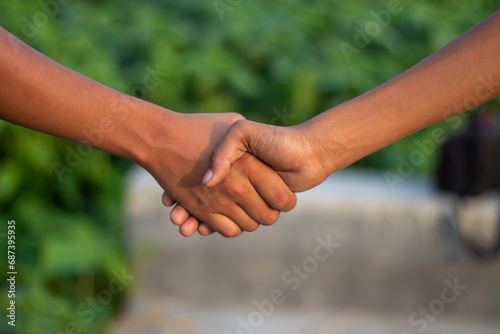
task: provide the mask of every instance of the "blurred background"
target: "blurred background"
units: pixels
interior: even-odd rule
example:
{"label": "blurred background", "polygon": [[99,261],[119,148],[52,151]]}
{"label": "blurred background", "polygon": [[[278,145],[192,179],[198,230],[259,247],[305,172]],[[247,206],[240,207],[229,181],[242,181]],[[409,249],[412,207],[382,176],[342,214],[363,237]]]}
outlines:
{"label": "blurred background", "polygon": [[[331,182],[304,196],[297,212],[285,215],[277,225],[230,242],[219,237],[182,239],[168,221],[168,210],[161,208],[159,187],[128,162],[94,150],[60,179],[53,170],[77,145],[0,121],[0,221],[17,220],[17,328],[0,323],[1,333],[186,333],[237,332],[239,315],[248,323],[241,333],[307,333],[324,333],[308,323],[324,324],[330,334],[344,331],[346,319],[365,319],[370,327],[386,333],[420,332],[424,325],[389,320],[394,311],[402,311],[404,319],[439,296],[445,280],[483,278],[480,289],[452,309],[474,316],[481,326],[499,314],[498,294],[488,289],[500,276],[496,262],[479,266],[437,235],[452,225],[440,225],[444,216],[453,221],[453,214],[442,213],[447,200],[437,196],[432,178],[439,162],[439,142],[394,190],[386,176],[397,174],[402,162],[439,128],[451,135],[461,132],[479,110],[414,134],[360,161]],[[251,120],[286,126],[297,124],[385,82],[467,31],[500,7],[499,0],[455,1],[343,1],[337,0],[241,1],[106,0],[94,1],[43,0],[1,2],[0,25],[47,56],[105,85],[179,112],[196,113],[238,112]],[[340,244],[350,244],[337,263],[329,258],[296,294],[290,292],[282,312],[261,326],[251,326],[247,317],[254,309],[253,300],[264,301],[275,288],[287,290],[289,286],[279,279],[293,265],[313,255],[318,238],[330,236]],[[144,77],[161,72],[157,85],[145,85]],[[497,116],[498,99],[487,106],[490,113]],[[1,245],[5,245],[7,228],[0,232]],[[2,305],[7,305],[7,293],[1,292]],[[373,320],[371,314],[375,309],[383,315]],[[2,251],[0,260],[6,264],[6,252]],[[1,271],[0,278],[5,282],[6,269]],[[178,323],[188,313],[191,320]],[[310,318],[300,318],[312,309]]]}

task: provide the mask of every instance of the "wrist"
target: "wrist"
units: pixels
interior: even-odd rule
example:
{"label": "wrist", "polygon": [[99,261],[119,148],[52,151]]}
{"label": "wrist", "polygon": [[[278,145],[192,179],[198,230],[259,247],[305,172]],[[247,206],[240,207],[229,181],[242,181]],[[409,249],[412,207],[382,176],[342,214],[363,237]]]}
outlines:
{"label": "wrist", "polygon": [[300,130],[309,143],[312,151],[312,155],[318,160],[326,175],[330,175],[348,166],[351,160],[350,156],[349,145],[343,131],[337,131],[338,125],[338,116],[333,109],[329,111],[317,116],[298,126],[298,130]]}
{"label": "wrist", "polygon": [[151,170],[158,158],[158,148],[160,143],[169,142],[174,133],[172,126],[176,124],[176,120],[180,114],[141,100],[130,110],[130,115],[125,119],[127,128],[125,139],[120,141],[120,150],[125,153],[118,155],[141,166],[147,170]]}

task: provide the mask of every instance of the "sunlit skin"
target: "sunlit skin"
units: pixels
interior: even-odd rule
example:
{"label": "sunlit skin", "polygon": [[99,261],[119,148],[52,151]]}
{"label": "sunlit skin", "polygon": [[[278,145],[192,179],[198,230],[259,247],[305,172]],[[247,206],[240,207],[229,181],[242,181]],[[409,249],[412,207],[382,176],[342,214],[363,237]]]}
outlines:
{"label": "sunlit skin", "polygon": [[[261,225],[272,225],[278,218],[279,212],[291,210],[295,206],[296,198],[277,173],[264,163],[252,155],[246,154],[236,162],[227,177],[214,187],[202,186],[202,178],[208,167],[211,154],[230,126],[244,117],[235,113],[221,114],[180,114],[119,92],[96,82],[65,67],[39,53],[0,27],[0,118],[15,124],[93,147],[127,159],[144,167],[172,197],[205,223],[199,232],[216,231],[227,237],[239,236],[243,231],[253,231]],[[172,217],[186,222],[179,230],[184,236],[192,235],[198,228],[198,221],[175,210]]]}
{"label": "sunlit skin", "polygon": [[[214,174],[206,184],[211,187],[219,183],[234,166],[238,159],[249,151],[274,168],[293,191],[304,191],[321,183],[331,174],[380,149],[404,137],[496,98],[500,95],[500,12],[497,12],[454,41],[398,76],[358,97],[329,110],[298,126],[283,128],[242,120],[233,124],[212,155],[209,174]],[[214,231],[192,218],[183,221],[188,212],[178,204],[171,221],[182,229],[187,222],[192,230],[198,224],[198,233],[205,235]],[[173,205],[173,201],[165,195],[164,200],[165,204]]]}

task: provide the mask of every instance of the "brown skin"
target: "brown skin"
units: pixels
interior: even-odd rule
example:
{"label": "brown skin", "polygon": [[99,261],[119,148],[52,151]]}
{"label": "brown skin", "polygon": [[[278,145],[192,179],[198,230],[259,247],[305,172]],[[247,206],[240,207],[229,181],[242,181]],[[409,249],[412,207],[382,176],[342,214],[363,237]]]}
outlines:
{"label": "brown skin", "polygon": [[[208,188],[201,183],[204,173],[208,167],[211,153],[231,125],[244,117],[237,114],[208,114],[196,115],[180,114],[118,92],[77,73],[51,60],[20,41],[0,27],[0,118],[18,125],[87,145],[127,159],[140,165],[150,172],[166,192],[209,227],[227,237],[234,237],[245,231],[253,231],[261,224],[270,225],[276,221],[280,211],[289,211],[295,206],[296,198],[283,181],[271,168],[255,157],[247,154],[235,164],[230,174],[215,187]],[[199,225],[189,227],[189,223],[181,228],[181,233],[187,236],[192,235]],[[183,216],[185,220],[190,216]]]}
{"label": "brown skin", "polygon": [[[323,113],[299,126],[283,128],[241,120],[233,124],[213,154],[210,168],[214,174],[206,184],[211,187],[219,183],[231,169],[235,161],[247,152],[251,152],[274,168],[293,191],[307,190],[323,182],[327,176],[384,147],[415,132],[464,112],[500,96],[500,12],[496,12],[456,40],[390,81],[356,98]],[[180,215],[173,218],[175,224],[182,226]],[[208,228],[201,223],[199,229],[205,234]]]}
{"label": "brown skin", "polygon": [[[259,224],[271,225],[278,219],[279,212],[270,208],[267,202],[284,211],[290,210],[295,206],[296,198],[283,181],[272,169],[250,154],[246,154],[237,164],[223,181],[213,188],[209,188],[201,184],[202,177],[209,165],[210,155],[229,127],[235,120],[236,115],[226,114],[220,114],[210,115],[179,115],[176,131],[179,135],[171,141],[157,141],[153,148],[151,165],[145,164],[146,168],[157,180],[167,193],[174,195],[178,202],[191,207],[189,211],[195,216],[205,221],[209,221],[212,228],[222,232],[226,236],[235,236],[241,234],[239,227],[245,231],[253,231],[258,228]],[[183,235],[190,235],[197,231],[184,226],[181,231]],[[238,225],[230,222],[238,222]]]}

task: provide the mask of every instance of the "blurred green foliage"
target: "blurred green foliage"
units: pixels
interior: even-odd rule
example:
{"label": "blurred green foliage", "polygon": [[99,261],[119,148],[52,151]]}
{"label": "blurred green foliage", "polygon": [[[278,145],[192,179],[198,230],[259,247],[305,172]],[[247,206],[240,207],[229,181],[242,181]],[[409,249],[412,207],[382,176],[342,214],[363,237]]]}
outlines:
{"label": "blurred green foliage", "polygon": [[[355,27],[365,32],[366,24],[376,21],[371,11],[386,10],[390,0],[341,1],[337,0],[235,1],[121,0],[68,1],[42,0],[38,1],[13,1],[0,3],[0,25],[51,58],[100,82],[126,93],[134,93],[154,103],[181,112],[240,112],[249,119],[280,125],[298,124],[319,113],[358,95],[388,80],[454,39],[499,8],[500,0],[456,1],[401,1],[402,11],[391,16],[389,23],[371,36],[368,44],[347,58],[341,49],[341,42],[354,45]],[[99,333],[117,310],[122,300],[121,292],[90,321],[76,311],[80,304],[106,287],[114,271],[128,267],[123,248],[122,177],[129,164],[101,152],[93,152],[60,180],[54,175],[53,162],[64,163],[69,149],[76,149],[75,144],[0,122],[0,217],[3,227],[10,218],[17,221],[18,333],[72,333],[64,326],[75,320],[85,333]],[[398,157],[416,149],[414,140],[429,137],[429,128],[360,161],[358,165],[390,169],[398,167]],[[149,67],[170,73],[160,85],[149,91],[139,90]],[[436,158],[435,152],[418,169],[422,172],[432,171]],[[0,324],[1,332],[9,330],[4,319]],[[436,125],[448,131],[454,123]],[[4,246],[6,227],[0,233]],[[0,299],[7,302],[4,291]]]}

